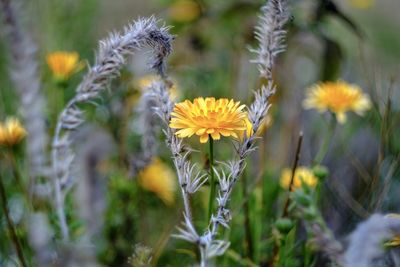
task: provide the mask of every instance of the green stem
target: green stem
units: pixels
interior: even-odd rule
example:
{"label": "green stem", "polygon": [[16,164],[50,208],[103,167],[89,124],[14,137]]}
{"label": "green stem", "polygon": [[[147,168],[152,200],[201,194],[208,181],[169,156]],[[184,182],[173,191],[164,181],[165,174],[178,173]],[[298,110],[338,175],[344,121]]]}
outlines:
{"label": "green stem", "polygon": [[215,195],[215,182],[213,166],[214,166],[213,147],[213,140],[211,136],[209,136],[209,161],[210,181],[210,194],[209,203],[208,216],[208,220],[210,220],[213,211],[213,207]]}
{"label": "green stem", "polygon": [[19,261],[20,261],[22,267],[27,267],[27,264],[24,257],[22,247],[17,235],[16,232],[14,225],[9,215],[8,204],[2,177],[0,177],[0,187],[1,207],[2,209],[8,226],[12,241],[15,247]]}
{"label": "green stem", "polygon": [[[14,151],[9,151],[8,156],[9,160],[12,170],[13,175],[15,178],[16,183],[19,188],[24,195],[24,196],[28,201],[28,193],[25,186],[23,176],[20,171],[20,169],[18,165],[17,160],[14,155]],[[29,203],[29,202],[30,201],[26,202]]]}
{"label": "green stem", "polygon": [[242,177],[242,179],[243,199],[245,199],[243,207],[244,211],[245,219],[244,217],[245,237],[247,245],[246,247],[247,251],[247,256],[252,260],[254,260],[253,255],[254,254],[252,233],[251,228],[250,213],[249,200],[250,202],[247,186],[247,179],[246,172],[243,172]]}
{"label": "green stem", "polygon": [[322,162],[326,155],[328,151],[329,147],[330,144],[334,134],[336,125],[336,118],[333,116],[332,116],[326,135],[322,145],[319,150],[314,160],[314,164],[317,165],[318,165]]}

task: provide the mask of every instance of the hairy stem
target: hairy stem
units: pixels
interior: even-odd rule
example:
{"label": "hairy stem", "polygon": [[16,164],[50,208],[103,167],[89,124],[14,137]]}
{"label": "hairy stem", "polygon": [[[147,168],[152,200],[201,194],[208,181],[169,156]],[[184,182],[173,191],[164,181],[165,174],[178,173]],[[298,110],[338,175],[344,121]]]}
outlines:
{"label": "hairy stem", "polygon": [[192,217],[190,204],[189,193],[188,195],[182,187],[182,194],[184,205],[185,214],[188,218],[191,222],[192,221]]}
{"label": "hairy stem", "polygon": [[208,216],[207,218],[209,222],[213,212],[213,207],[215,195],[215,180],[213,167],[214,167],[213,142],[213,140],[211,136],[209,136],[209,161],[210,181],[210,196],[209,201]]}
{"label": "hairy stem", "polygon": [[62,238],[65,242],[69,240],[69,231],[66,218],[64,207],[64,197],[62,191],[61,185],[61,181],[59,178],[59,164],[57,159],[58,157],[58,150],[57,145],[59,144],[61,135],[62,127],[61,119],[70,107],[74,106],[76,102],[75,98],[72,98],[60,115],[55,131],[53,142],[52,156],[53,162],[53,169],[54,175],[52,176],[52,180],[54,192],[53,191],[55,203],[54,204],[59,222],[61,231]]}
{"label": "hairy stem", "polygon": [[252,234],[251,229],[250,213],[249,200],[249,192],[247,186],[247,179],[246,172],[243,172],[242,179],[242,183],[243,197],[245,200],[243,205],[244,213],[245,219],[244,217],[245,236],[247,247],[247,256],[251,259],[253,260],[254,253],[253,242]]}
{"label": "hairy stem", "polygon": [[16,232],[14,225],[9,215],[8,204],[4,186],[3,181],[3,177],[0,177],[0,191],[1,203],[1,207],[5,216],[8,228],[11,235],[11,239],[15,247],[19,261],[20,261],[22,267],[27,267],[27,264],[24,257],[22,247],[18,238]]}

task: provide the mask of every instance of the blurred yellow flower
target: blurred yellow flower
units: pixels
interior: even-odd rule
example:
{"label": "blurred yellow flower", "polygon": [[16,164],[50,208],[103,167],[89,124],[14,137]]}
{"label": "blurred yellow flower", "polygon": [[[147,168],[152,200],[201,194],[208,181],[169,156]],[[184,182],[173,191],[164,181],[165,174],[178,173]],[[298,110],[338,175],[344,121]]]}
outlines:
{"label": "blurred yellow flower", "polygon": [[200,16],[201,10],[199,4],[192,0],[179,0],[172,4],[168,11],[168,14],[171,20],[178,22],[189,22],[194,20]]}
{"label": "blurred yellow flower", "polygon": [[385,241],[385,246],[390,247],[396,247],[400,246],[400,236],[396,236],[394,237],[390,240],[386,242]]}
{"label": "blurred yellow flower", "polygon": [[349,84],[343,81],[339,81],[337,82],[327,82],[314,85],[308,89],[306,98],[303,103],[304,108],[309,109],[316,109],[320,112],[324,112],[328,110],[334,113],[339,123],[344,123],[346,120],[346,112],[353,111],[359,115],[363,115],[365,111],[371,107],[371,102],[369,96],[363,93],[360,87],[356,85]]}
{"label": "blurred yellow flower", "polygon": [[[146,75],[142,77],[136,82],[136,84],[141,93],[142,92],[146,89],[146,88],[150,86],[152,82],[157,81],[161,80],[160,79],[158,76],[154,75]],[[174,79],[172,80],[173,84],[172,86],[169,90],[170,96],[173,101],[179,97],[178,86],[177,88],[177,83]]]}
{"label": "blurred yellow flower", "polygon": [[47,64],[52,72],[55,80],[61,82],[63,82],[69,79],[71,75],[80,70],[83,66],[83,62],[79,60],[79,56],[77,52],[56,51],[56,52],[49,53],[46,57]]}
{"label": "blurred yellow flower", "polygon": [[[257,131],[257,136],[263,136],[263,135],[266,131],[272,124],[272,118],[268,113],[267,115],[261,123],[258,130]],[[244,135],[246,132],[246,136],[250,136],[254,134],[253,128],[251,123],[247,116],[246,115],[245,121],[246,125],[246,129],[244,130],[238,131],[238,133],[240,140],[243,140]]]}
{"label": "blurred yellow flower", "polygon": [[154,193],[167,205],[173,205],[174,201],[176,187],[175,180],[175,176],[174,172],[170,169],[168,165],[164,164],[159,158],[155,158],[146,168],[139,173],[139,184],[145,189]]}
{"label": "blurred yellow flower", "polygon": [[[397,235],[388,241],[384,243],[385,246],[390,247],[396,247],[400,246],[400,235]],[[396,219],[400,219],[400,214],[395,213],[392,213],[388,214],[384,217]]]}
{"label": "blurred yellow flower", "polygon": [[[318,181],[318,178],[314,175],[312,170],[306,167],[301,166],[296,169],[292,186],[292,190],[295,190],[301,187],[302,183],[303,182],[309,186],[311,187],[315,187]],[[287,168],[283,170],[280,180],[280,184],[282,188],[288,189],[290,185],[291,180],[292,170],[288,168]]]}
{"label": "blurred yellow flower", "polygon": [[15,145],[21,141],[27,134],[26,130],[24,128],[21,124],[18,119],[14,118],[8,118],[5,123],[0,123],[0,145],[11,146]]}
{"label": "blurred yellow flower", "polygon": [[351,6],[355,7],[356,8],[363,9],[367,9],[375,5],[375,0],[350,0],[349,2]]}
{"label": "blurred yellow flower", "polygon": [[224,98],[216,100],[215,98],[211,97],[204,98],[198,97],[192,102],[188,100],[176,104],[172,113],[171,112],[172,118],[170,124],[170,128],[179,129],[175,134],[180,138],[190,137],[195,134],[200,137],[200,143],[206,143],[211,135],[212,140],[219,140],[221,136],[231,136],[238,138],[237,132],[246,129],[246,122],[247,114],[242,110],[246,107],[238,102]]}

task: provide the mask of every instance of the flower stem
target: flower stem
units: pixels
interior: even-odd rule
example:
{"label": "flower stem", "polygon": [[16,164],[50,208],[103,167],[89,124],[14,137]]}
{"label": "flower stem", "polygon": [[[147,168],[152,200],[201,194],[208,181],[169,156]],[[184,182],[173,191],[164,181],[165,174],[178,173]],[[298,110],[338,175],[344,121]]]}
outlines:
{"label": "flower stem", "polygon": [[209,203],[208,216],[208,220],[210,220],[213,210],[213,206],[215,195],[215,182],[213,166],[214,166],[213,147],[213,140],[211,136],[209,136],[209,161],[210,181],[210,194]]}
{"label": "flower stem", "polygon": [[1,207],[5,216],[13,244],[14,244],[17,254],[17,255],[22,267],[27,267],[27,264],[24,257],[22,247],[17,235],[16,232],[14,225],[9,215],[7,200],[7,199],[3,182],[3,178],[1,176],[0,179],[0,191],[1,203]]}
{"label": "flower stem", "polygon": [[328,151],[329,147],[330,144],[334,134],[336,125],[336,119],[333,115],[329,124],[325,138],[322,145],[319,150],[314,160],[314,164],[317,165],[319,165],[324,159]]}
{"label": "flower stem", "polygon": [[14,177],[17,185],[21,191],[22,193],[26,193],[25,190],[25,189],[22,176],[19,170],[17,162],[13,151],[7,151],[9,152],[7,156],[8,156],[10,164],[12,168],[12,172]]}
{"label": "flower stem", "polygon": [[251,259],[252,260],[254,260],[254,254],[253,241],[251,227],[250,213],[249,200],[250,202],[249,196],[249,192],[247,186],[247,179],[246,172],[243,172],[242,178],[242,182],[243,198],[245,201],[243,205],[244,213],[244,220],[245,236],[247,253],[247,257]]}
{"label": "flower stem", "polygon": [[[303,133],[301,131],[299,134],[296,150],[295,157],[292,168],[291,174],[291,178],[290,183],[288,188],[288,192],[289,194],[291,193],[295,175],[295,174],[298,164],[300,156],[300,152],[302,144],[303,137]],[[283,212],[282,214],[282,218],[286,217],[288,214],[290,202],[290,197],[288,196],[286,199],[284,206]]]}

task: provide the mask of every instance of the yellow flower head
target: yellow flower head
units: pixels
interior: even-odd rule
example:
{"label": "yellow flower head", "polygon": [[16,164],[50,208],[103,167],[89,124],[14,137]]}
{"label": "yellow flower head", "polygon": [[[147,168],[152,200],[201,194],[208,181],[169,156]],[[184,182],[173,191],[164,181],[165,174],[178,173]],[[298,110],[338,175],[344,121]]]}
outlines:
{"label": "yellow flower head", "polygon": [[[383,244],[387,247],[399,247],[400,245],[400,235],[395,235],[393,238]],[[400,219],[400,214],[394,213],[390,213],[385,216],[386,218],[399,219]]]}
{"label": "yellow flower head", "polygon": [[[303,181],[306,185],[307,185],[311,187],[315,187],[318,181],[318,178],[313,174],[312,170],[306,167],[298,167],[295,172],[294,178],[292,186],[292,190],[295,190],[301,187]],[[280,180],[280,184],[282,188],[288,189],[290,185],[292,170],[288,168],[287,168],[283,170]]]}
{"label": "yellow flower head", "polygon": [[199,17],[201,11],[200,8],[199,4],[192,0],[178,0],[170,7],[168,11],[169,17],[173,20],[177,22],[189,22],[194,20]]}
{"label": "yellow flower head", "polygon": [[350,0],[349,2],[351,6],[355,7],[356,8],[363,9],[367,9],[371,7],[375,4],[375,0]]}
{"label": "yellow flower head", "polygon": [[12,146],[18,143],[27,135],[26,131],[18,120],[14,118],[8,118],[5,123],[0,123],[0,145],[11,146]]}
{"label": "yellow flower head", "polygon": [[[272,119],[270,115],[268,113],[267,115],[261,123],[257,131],[257,136],[263,136],[263,135],[266,131],[272,124]],[[247,137],[248,137],[254,134],[254,132],[252,124],[248,118],[247,115],[245,120],[246,128],[246,129],[238,132],[240,140],[243,140],[244,136],[245,132]]]}
{"label": "yellow flower head", "polygon": [[83,66],[83,62],[79,62],[79,56],[77,52],[72,52],[59,51],[53,52],[48,54],[46,58],[48,65],[54,76],[55,80],[63,82],[69,79],[71,75],[80,70]]}
{"label": "yellow flower head", "polygon": [[156,194],[166,205],[170,205],[174,203],[175,189],[176,191],[175,177],[174,172],[165,164],[159,159],[155,158],[146,168],[139,173],[139,183],[143,188]]}
{"label": "yellow flower head", "polygon": [[317,109],[320,113],[328,110],[334,113],[339,123],[344,123],[346,120],[346,112],[353,111],[359,115],[363,115],[363,113],[371,107],[371,102],[368,95],[364,94],[358,86],[349,84],[343,81],[339,81],[337,82],[329,82],[317,84],[308,89],[307,96],[303,103],[304,108],[309,109]]}
{"label": "yellow flower head", "polygon": [[243,110],[246,105],[240,105],[240,102],[237,102],[223,98],[217,100],[212,97],[205,98],[199,97],[192,102],[188,100],[176,104],[172,113],[171,112],[172,118],[170,124],[170,128],[179,129],[175,134],[180,138],[190,137],[195,134],[200,136],[200,143],[206,143],[210,135],[213,140],[219,140],[221,135],[226,137],[231,136],[238,138],[237,132],[241,130],[246,130],[246,122],[247,114]]}

